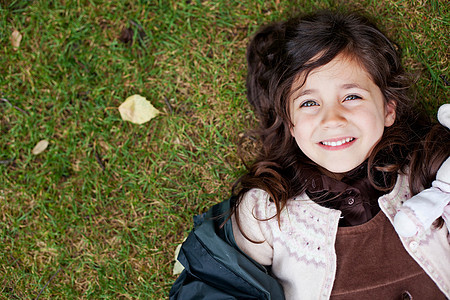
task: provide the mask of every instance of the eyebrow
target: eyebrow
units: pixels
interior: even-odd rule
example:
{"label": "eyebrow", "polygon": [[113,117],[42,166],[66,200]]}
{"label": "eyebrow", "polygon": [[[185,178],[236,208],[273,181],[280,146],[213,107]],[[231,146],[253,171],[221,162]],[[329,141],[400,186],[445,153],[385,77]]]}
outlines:
{"label": "eyebrow", "polygon": [[306,95],[310,95],[318,91],[315,89],[307,89],[305,90],[304,90],[297,94],[294,94],[295,98],[294,97],[294,101],[296,101],[301,97]]}
{"label": "eyebrow", "polygon": [[341,85],[341,88],[345,89],[349,89],[356,88],[361,89],[367,91],[368,91],[367,89],[355,83],[348,83],[350,84],[345,84]]}
{"label": "eyebrow", "polygon": [[314,93],[318,91],[315,89],[307,89],[305,90],[304,90],[298,94],[298,98],[299,97],[306,95],[309,95]]}
{"label": "eyebrow", "polygon": [[[306,95],[310,95],[317,92],[319,90],[315,89],[307,89],[302,91],[296,95],[294,93],[295,99],[294,97],[294,101],[298,100],[299,98]],[[341,88],[346,90],[354,88],[362,89],[363,90],[369,92],[369,90],[355,83],[348,83],[340,86]]]}

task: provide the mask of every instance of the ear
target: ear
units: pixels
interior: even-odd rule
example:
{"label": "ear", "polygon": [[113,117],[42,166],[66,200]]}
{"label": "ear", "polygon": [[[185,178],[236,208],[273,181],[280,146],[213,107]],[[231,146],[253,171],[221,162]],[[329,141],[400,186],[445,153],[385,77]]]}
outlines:
{"label": "ear", "polygon": [[386,127],[390,127],[394,122],[396,118],[396,101],[392,100],[389,100],[385,107],[385,122],[384,126]]}

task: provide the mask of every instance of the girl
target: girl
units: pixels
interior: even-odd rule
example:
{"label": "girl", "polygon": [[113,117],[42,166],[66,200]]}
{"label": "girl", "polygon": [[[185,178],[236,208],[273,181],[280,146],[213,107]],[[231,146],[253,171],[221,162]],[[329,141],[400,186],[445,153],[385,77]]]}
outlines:
{"label": "girl", "polygon": [[[230,202],[232,215],[221,231],[215,226],[197,226],[193,234],[207,252],[223,264],[213,270],[205,271],[211,265],[206,258],[197,268],[193,258],[201,258],[199,247],[190,257],[194,239],[190,236],[179,258],[187,269],[174,286],[171,295],[175,298],[187,283],[197,282],[196,295],[211,295],[219,291],[241,297],[251,296],[234,292],[240,283],[223,282],[224,268],[238,275],[244,268],[243,282],[257,281],[256,289],[268,289],[263,293],[267,299],[280,297],[270,280],[252,272],[240,254],[258,267],[262,267],[280,283],[286,299],[393,299],[413,297],[417,299],[443,299],[450,296],[450,251],[447,228],[440,222],[420,235],[407,238],[398,236],[391,224],[402,203],[431,185],[440,166],[450,156],[449,130],[439,125],[433,127],[408,96],[408,80],[401,65],[397,47],[367,19],[359,15],[321,12],[269,25],[259,30],[250,43],[247,54],[248,65],[247,96],[260,122],[258,131],[261,147],[256,160],[234,187],[236,197]],[[208,216],[218,215],[217,208],[211,211]],[[213,245],[208,246],[206,235]]]}

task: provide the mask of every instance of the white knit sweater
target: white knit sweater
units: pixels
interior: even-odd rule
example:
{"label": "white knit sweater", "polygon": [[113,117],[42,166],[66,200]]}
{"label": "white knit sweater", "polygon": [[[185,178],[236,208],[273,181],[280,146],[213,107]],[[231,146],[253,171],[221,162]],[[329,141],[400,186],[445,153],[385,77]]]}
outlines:
{"label": "white knit sweater", "polygon": [[[260,264],[272,266],[272,271],[283,287],[287,299],[328,299],[331,294],[336,271],[336,255],[334,246],[341,212],[318,205],[309,199],[306,194],[290,199],[281,215],[280,224],[273,217],[276,213],[275,205],[269,201],[268,193],[258,189],[253,189],[245,195],[239,207],[240,230],[233,215],[233,231],[236,242],[241,249]],[[444,226],[441,230],[429,229],[423,235],[410,238],[401,238],[402,243],[407,251],[433,280],[445,295],[450,299],[450,246],[448,240],[448,229]],[[379,204],[381,209],[391,222],[402,202],[410,198],[407,176],[399,175],[396,185],[392,192],[379,198]],[[245,234],[250,240],[243,236],[241,229]]]}

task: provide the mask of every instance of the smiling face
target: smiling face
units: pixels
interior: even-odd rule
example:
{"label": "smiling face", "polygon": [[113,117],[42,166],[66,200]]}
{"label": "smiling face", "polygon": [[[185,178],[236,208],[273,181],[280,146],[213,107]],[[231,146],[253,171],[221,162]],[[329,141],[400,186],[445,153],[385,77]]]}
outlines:
{"label": "smiling face", "polygon": [[[382,136],[385,128],[392,125],[395,120],[395,104],[392,100],[387,105],[380,89],[371,79],[368,73],[354,60],[338,54],[331,62],[312,71],[303,86],[294,92],[290,102],[290,112],[293,125],[291,132],[301,150],[313,161],[323,168],[333,173],[343,173],[353,169],[365,161]],[[301,84],[304,78],[300,76],[293,88]]]}

